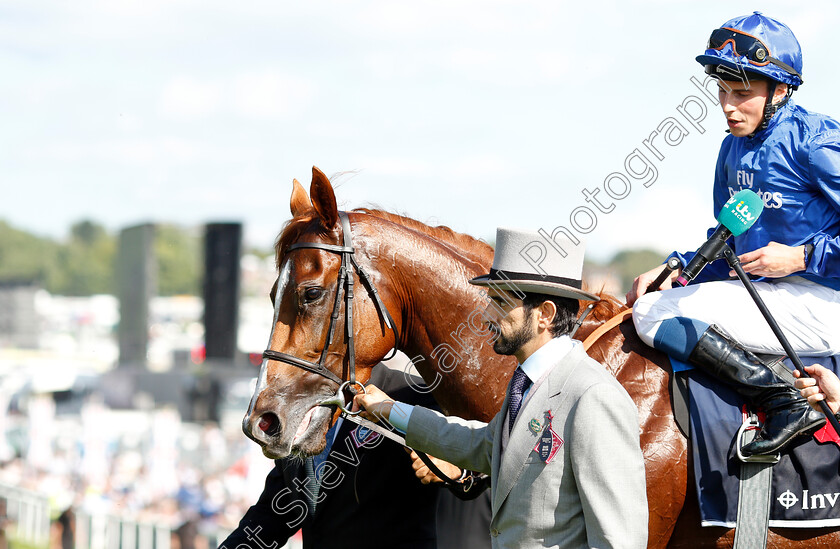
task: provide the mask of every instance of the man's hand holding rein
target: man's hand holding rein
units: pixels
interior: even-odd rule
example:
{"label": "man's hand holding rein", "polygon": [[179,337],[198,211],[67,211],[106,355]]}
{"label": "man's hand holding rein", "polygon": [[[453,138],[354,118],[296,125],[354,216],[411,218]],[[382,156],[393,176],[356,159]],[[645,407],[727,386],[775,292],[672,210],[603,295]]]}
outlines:
{"label": "man's hand holding rein", "polygon": [[394,404],[394,400],[390,398],[387,394],[374,385],[370,385],[366,386],[367,393],[356,394],[353,399],[352,411],[362,410],[360,416],[374,422],[378,422],[382,419],[389,421],[391,410]]}

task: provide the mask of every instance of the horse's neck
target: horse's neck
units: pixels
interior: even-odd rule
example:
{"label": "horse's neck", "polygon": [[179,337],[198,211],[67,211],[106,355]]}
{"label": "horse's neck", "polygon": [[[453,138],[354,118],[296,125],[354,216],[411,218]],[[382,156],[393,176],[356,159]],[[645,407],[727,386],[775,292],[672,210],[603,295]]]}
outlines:
{"label": "horse's neck", "polygon": [[511,358],[497,356],[486,342],[491,337],[480,319],[487,302],[478,289],[468,283],[469,279],[486,273],[490,265],[476,262],[476,256],[456,253],[451,245],[428,238],[419,237],[404,229],[404,234],[388,237],[380,243],[384,253],[378,253],[377,270],[390,280],[390,290],[398,297],[403,321],[401,338],[403,350],[429,386],[433,387],[433,394],[445,413],[462,417],[489,420],[501,406],[507,381],[515,364]]}

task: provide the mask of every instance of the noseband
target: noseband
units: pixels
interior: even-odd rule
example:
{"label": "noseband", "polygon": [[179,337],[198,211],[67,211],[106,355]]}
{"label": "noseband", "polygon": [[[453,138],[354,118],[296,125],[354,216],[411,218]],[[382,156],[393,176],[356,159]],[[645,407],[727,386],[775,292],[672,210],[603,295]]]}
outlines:
{"label": "noseband", "polygon": [[[317,249],[341,255],[341,259],[334,305],[330,320],[328,334],[318,362],[312,362],[284,353],[268,349],[263,352],[263,358],[285,363],[322,376],[341,386],[347,382],[351,391],[357,383],[355,376],[355,355],[352,312],[354,295],[353,288],[354,284],[353,275],[349,265],[353,267],[372,298],[377,311],[385,326],[393,331],[395,340],[391,355],[382,360],[392,359],[398,350],[399,333],[391,315],[381,300],[367,273],[355,260],[351,228],[346,212],[339,212],[343,236],[343,246],[333,245],[314,242],[301,242],[289,245],[287,253],[297,249]],[[337,319],[340,313],[342,293],[344,295],[345,315],[345,330],[347,345],[346,353],[349,367],[349,379],[345,382],[326,367],[326,358],[334,336]]]}

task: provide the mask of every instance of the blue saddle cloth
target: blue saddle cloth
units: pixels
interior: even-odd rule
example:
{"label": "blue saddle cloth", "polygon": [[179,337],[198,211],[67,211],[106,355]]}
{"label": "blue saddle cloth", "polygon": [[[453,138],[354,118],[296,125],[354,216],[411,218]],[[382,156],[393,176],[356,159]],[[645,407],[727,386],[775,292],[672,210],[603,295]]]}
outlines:
{"label": "blue saddle cloth", "polygon": [[[703,526],[721,526],[735,528],[739,483],[737,475],[741,463],[736,455],[735,438],[743,419],[742,411],[743,399],[732,389],[698,370],[691,370],[684,374],[689,376],[690,431],[694,470]],[[840,447],[832,442],[820,443],[811,436],[800,437],[782,452],[780,461],[773,468],[770,520],[770,527],[798,527],[807,528],[840,526]],[[802,359],[806,365],[818,363],[840,374],[840,357],[811,358]],[[793,365],[786,360],[788,367],[793,370]]]}

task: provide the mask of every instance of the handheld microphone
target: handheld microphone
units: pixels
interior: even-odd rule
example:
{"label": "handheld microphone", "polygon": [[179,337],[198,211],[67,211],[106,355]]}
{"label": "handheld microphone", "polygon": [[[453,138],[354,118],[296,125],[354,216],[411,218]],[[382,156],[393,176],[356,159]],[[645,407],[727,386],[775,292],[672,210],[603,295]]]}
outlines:
{"label": "handheld microphone", "polygon": [[685,286],[698,276],[706,265],[718,258],[725,245],[726,240],[731,236],[738,236],[746,231],[756,222],[764,207],[763,201],[754,191],[744,189],[734,194],[724,205],[717,218],[719,225],[711,236],[697,251],[675,282],[679,286]]}

